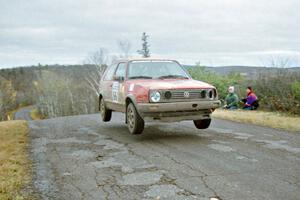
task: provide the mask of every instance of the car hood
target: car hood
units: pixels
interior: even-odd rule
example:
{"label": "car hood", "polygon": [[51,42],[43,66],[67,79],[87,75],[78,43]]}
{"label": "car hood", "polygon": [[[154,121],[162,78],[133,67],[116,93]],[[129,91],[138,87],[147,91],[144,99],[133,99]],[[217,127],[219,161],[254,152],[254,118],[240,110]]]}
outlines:
{"label": "car hood", "polygon": [[146,88],[151,90],[168,89],[199,89],[210,88],[214,88],[213,86],[209,84],[204,82],[191,79],[165,79],[159,80],[156,79],[152,80],[135,80],[129,81],[132,83],[136,85],[139,85]]}

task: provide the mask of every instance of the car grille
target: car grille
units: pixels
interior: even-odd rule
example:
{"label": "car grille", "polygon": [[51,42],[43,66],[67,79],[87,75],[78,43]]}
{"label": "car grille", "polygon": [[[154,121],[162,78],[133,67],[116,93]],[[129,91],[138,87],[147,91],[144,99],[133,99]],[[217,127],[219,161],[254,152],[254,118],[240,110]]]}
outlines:
{"label": "car grille", "polygon": [[171,90],[161,91],[161,102],[176,102],[183,101],[200,100],[204,100],[209,98],[208,96],[209,90],[208,90],[202,89],[204,90]]}

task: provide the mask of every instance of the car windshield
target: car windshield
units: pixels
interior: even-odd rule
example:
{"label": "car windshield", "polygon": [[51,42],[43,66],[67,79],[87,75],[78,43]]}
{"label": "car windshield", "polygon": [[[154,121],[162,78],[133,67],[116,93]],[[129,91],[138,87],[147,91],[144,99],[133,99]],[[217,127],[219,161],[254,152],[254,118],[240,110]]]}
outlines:
{"label": "car windshield", "polygon": [[188,79],[189,77],[187,73],[185,71],[177,62],[171,61],[132,61],[129,66],[128,71],[128,79],[160,79],[175,78],[179,78]]}

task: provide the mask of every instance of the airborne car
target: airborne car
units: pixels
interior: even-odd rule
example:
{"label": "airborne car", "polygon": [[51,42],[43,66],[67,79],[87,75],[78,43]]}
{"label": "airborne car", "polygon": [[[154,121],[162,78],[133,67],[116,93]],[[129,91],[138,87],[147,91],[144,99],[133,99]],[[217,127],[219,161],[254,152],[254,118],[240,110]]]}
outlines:
{"label": "airborne car", "polygon": [[147,58],[143,59],[131,59],[121,60],[106,69],[102,77],[100,86],[99,107],[103,122],[111,121],[112,111],[122,112],[126,114],[125,121],[131,134],[139,134],[143,132],[145,121],[151,120],[155,120],[167,122],[176,122],[186,120],[193,120],[195,126],[199,129],[204,129],[208,128],[211,122],[211,114],[215,109],[221,105],[215,87],[204,82],[193,80],[185,69],[176,60],[158,59],[151,59]]}

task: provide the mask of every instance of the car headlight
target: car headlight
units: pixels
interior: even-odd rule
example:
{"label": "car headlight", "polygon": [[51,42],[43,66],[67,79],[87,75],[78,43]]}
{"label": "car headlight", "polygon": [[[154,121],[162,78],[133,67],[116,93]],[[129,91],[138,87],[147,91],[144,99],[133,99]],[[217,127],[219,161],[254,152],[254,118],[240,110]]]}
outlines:
{"label": "car headlight", "polygon": [[208,90],[207,96],[209,99],[213,99],[214,97],[213,90],[211,89],[212,90]]}
{"label": "car headlight", "polygon": [[216,89],[209,89],[207,92],[207,99],[208,97],[211,101],[212,100],[217,98],[217,93]]}
{"label": "car headlight", "polygon": [[156,91],[151,91],[150,94],[150,100],[153,102],[159,102],[161,97],[161,96],[160,92]]}
{"label": "car headlight", "polygon": [[213,89],[214,95],[214,99],[217,99],[218,97],[217,90],[215,89]]}

